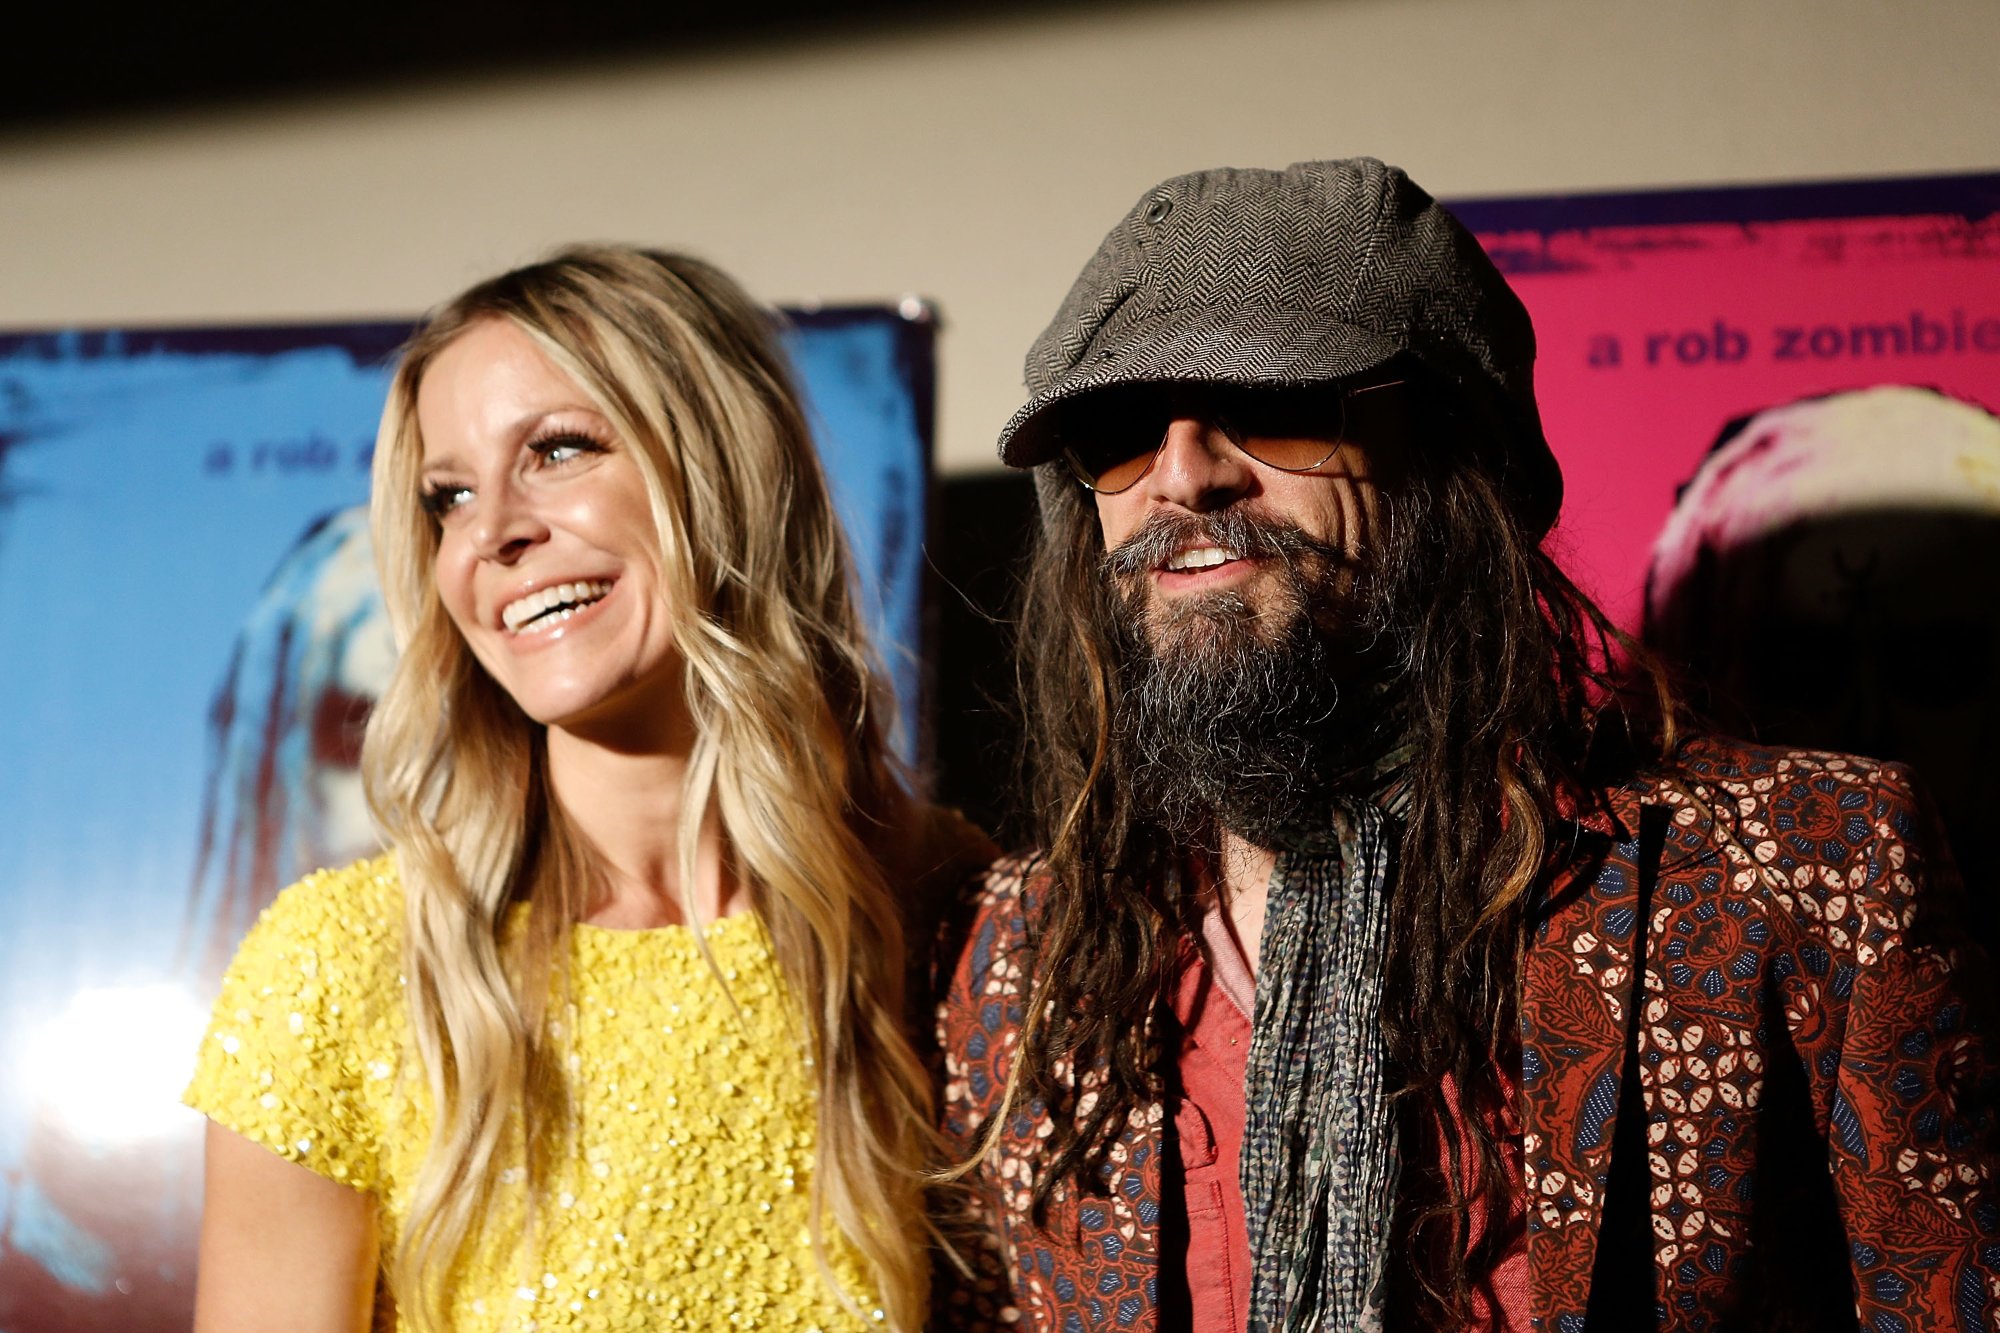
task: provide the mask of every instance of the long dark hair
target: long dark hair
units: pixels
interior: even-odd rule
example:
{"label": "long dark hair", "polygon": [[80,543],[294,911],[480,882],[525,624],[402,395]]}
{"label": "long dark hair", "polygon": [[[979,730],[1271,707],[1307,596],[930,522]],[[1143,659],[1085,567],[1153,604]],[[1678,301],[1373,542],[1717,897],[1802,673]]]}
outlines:
{"label": "long dark hair", "polygon": [[[1535,889],[1573,849],[1556,831],[1601,758],[1592,743],[1616,732],[1621,765],[1664,754],[1672,743],[1672,700],[1661,674],[1544,553],[1507,491],[1490,425],[1475,412],[1414,393],[1412,438],[1383,483],[1383,539],[1364,561],[1392,704],[1403,721],[1409,797],[1392,898],[1384,1030],[1397,1088],[1403,1164],[1393,1252],[1413,1256],[1392,1275],[1391,1311],[1398,1323],[1424,1328],[1464,1322],[1473,1281],[1499,1258],[1496,1225],[1475,1248],[1468,1233],[1468,1194],[1503,1201],[1511,1190],[1494,1128],[1505,1091],[1496,1062],[1516,1059],[1515,1021],[1522,948]],[[1130,760],[1118,742],[1122,668],[1116,597],[1100,573],[1100,530],[1080,488],[1042,477],[1042,528],[1024,590],[1017,649],[1030,823],[1042,849],[1030,921],[1035,963],[1013,1102],[1042,1101],[1053,1121],[1033,1191],[1039,1216],[1057,1190],[1098,1191],[1106,1155],[1134,1109],[1159,1099],[1163,1053],[1157,1035],[1179,934],[1199,912],[1172,867],[1181,850],[1135,805]],[[1612,673],[1635,666],[1648,696],[1633,700]],[[1083,1088],[1099,1092],[1079,1113]]]}

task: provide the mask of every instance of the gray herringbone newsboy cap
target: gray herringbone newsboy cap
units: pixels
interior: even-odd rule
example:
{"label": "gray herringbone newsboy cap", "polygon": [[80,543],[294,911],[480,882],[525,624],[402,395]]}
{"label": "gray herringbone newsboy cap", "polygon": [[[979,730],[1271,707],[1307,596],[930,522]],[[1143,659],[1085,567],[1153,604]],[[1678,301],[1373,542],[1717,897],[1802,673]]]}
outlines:
{"label": "gray herringbone newsboy cap", "polygon": [[1544,438],[1532,388],[1533,330],[1525,309],[1469,232],[1400,170],[1369,158],[1299,163],[1284,170],[1218,169],[1175,177],[1148,191],[1105,239],[1028,355],[1024,374],[1031,398],[1007,423],[998,443],[1002,462],[1021,468],[1048,461],[1057,453],[1052,408],[1092,390],[1133,383],[1199,382],[1278,387],[1310,387],[1366,374],[1393,361],[1416,363],[1427,388],[1443,390],[1491,424],[1501,455],[1494,460],[1527,523],[1539,534],[1552,525],[1561,501],[1561,474]]}

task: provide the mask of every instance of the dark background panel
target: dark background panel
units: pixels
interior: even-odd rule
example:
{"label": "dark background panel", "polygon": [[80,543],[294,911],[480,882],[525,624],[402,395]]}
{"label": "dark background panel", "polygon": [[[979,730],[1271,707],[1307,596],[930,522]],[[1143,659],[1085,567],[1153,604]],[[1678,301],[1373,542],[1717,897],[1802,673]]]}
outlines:
{"label": "dark background panel", "polygon": [[934,581],[936,624],[933,688],[934,793],[941,802],[958,808],[1007,846],[1018,846],[1022,835],[1020,791],[1017,775],[1019,724],[1013,703],[1012,622],[1024,560],[1035,525],[1034,489],[1028,474],[1010,472],[941,478],[934,493],[929,559]]}
{"label": "dark background panel", "polygon": [[670,57],[843,37],[859,32],[928,28],[1011,16],[1118,7],[1123,0],[674,0],[608,0],[576,4],[531,0],[433,0],[425,4],[389,0],[321,0],[279,5],[236,2],[182,5],[48,5],[18,8],[8,16],[8,54],[0,84],[0,126],[28,127],[96,115],[188,107],[477,75],[520,74],[580,62]]}

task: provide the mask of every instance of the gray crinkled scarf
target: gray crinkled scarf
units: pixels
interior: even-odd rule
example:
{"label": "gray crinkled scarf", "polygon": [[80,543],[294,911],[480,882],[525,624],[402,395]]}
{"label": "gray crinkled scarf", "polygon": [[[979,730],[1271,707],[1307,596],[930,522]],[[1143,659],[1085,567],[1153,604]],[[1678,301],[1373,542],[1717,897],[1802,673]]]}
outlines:
{"label": "gray crinkled scarf", "polygon": [[1324,1330],[1328,1333],[1375,1333],[1383,1324],[1382,1280],[1398,1167],[1396,1134],[1386,1081],[1386,1054],[1380,1025],[1395,817],[1372,800],[1337,801],[1330,831],[1278,856],[1271,875],[1256,990],[1256,1010],[1246,1078],[1246,1128],[1240,1170],[1253,1272],[1248,1327],[1254,1333]]}

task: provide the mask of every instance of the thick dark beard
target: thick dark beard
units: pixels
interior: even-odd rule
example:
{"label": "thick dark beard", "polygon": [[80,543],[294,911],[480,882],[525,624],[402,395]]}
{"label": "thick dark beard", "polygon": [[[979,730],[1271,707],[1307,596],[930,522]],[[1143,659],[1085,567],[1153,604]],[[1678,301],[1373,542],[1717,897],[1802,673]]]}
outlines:
{"label": "thick dark beard", "polygon": [[[1365,612],[1366,582],[1345,554],[1290,525],[1233,508],[1210,515],[1158,515],[1104,559],[1102,568],[1116,596],[1125,677],[1118,731],[1137,813],[1185,848],[1214,851],[1216,835],[1225,829],[1263,848],[1285,848],[1325,826],[1328,797],[1343,779],[1366,767],[1387,730],[1374,628]],[[1282,574],[1281,587],[1258,608],[1233,591],[1153,605],[1146,572],[1191,543],[1218,545],[1268,562]]]}

